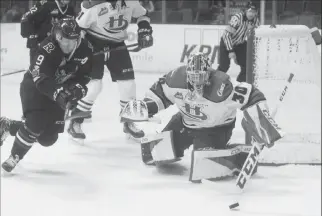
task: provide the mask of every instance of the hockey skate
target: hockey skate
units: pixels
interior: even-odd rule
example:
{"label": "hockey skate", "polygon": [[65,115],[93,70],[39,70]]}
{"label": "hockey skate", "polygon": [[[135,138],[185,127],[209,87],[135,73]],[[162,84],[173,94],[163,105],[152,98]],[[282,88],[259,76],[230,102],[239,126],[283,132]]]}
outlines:
{"label": "hockey skate", "polygon": [[0,117],[0,145],[1,147],[3,143],[8,136],[9,134],[9,130],[11,122],[11,120],[5,117]]}
{"label": "hockey skate", "polygon": [[10,156],[7,160],[2,163],[2,168],[7,172],[11,172],[16,166],[20,160],[19,156],[17,155],[14,156],[10,155]]}
{"label": "hockey skate", "polygon": [[80,123],[74,120],[71,120],[69,127],[67,131],[70,136],[76,141],[81,142],[83,142],[86,137],[86,136],[82,129],[82,123]]}
{"label": "hockey skate", "polygon": [[141,151],[142,161],[147,165],[155,165],[155,163],[152,156],[151,151],[154,145],[155,145],[154,141],[150,143],[147,143],[141,144]]}
{"label": "hockey skate", "polygon": [[130,122],[124,122],[124,126],[123,129],[124,133],[128,134],[135,139],[139,139],[145,136],[145,135],[144,131],[138,128],[135,124],[136,123]]}
{"label": "hockey skate", "polygon": [[89,123],[93,122],[92,121],[92,111],[88,116],[84,117],[84,122]]}

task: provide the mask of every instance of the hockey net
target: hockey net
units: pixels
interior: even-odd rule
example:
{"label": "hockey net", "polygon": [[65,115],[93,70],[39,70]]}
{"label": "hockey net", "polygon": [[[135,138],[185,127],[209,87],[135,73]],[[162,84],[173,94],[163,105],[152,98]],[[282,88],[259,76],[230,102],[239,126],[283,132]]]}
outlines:
{"label": "hockey net", "polygon": [[265,150],[260,161],[261,163],[284,164],[321,164],[321,58],[310,31],[306,26],[292,26],[279,26],[272,28],[269,26],[262,26],[252,31],[248,39],[247,60],[247,78],[248,82],[252,83],[257,87],[265,94],[270,110],[274,110],[288,78],[291,72],[295,75],[275,118],[277,122],[286,133],[285,137],[276,143],[274,147]]}

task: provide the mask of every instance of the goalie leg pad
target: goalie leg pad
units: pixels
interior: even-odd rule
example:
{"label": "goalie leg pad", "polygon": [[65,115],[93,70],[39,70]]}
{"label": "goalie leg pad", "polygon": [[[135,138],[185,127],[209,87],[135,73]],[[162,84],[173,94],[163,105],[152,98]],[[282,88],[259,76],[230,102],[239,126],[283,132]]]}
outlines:
{"label": "goalie leg pad", "polygon": [[284,132],[282,130],[274,120],[271,116],[268,109],[265,101],[262,101],[253,106],[249,107],[243,113],[244,117],[241,124],[243,128],[247,134],[251,134],[257,141],[259,143],[265,144],[267,146],[275,142],[280,139],[284,136]]}
{"label": "goalie leg pad", "polygon": [[142,139],[142,158],[144,163],[150,162],[152,160],[156,163],[163,163],[172,162],[177,158],[174,147],[173,142],[173,132],[171,131],[166,131],[158,135],[158,139],[151,141],[146,142],[145,139]]}
{"label": "goalie leg pad", "polygon": [[238,163],[242,156],[246,157],[252,146],[243,145],[239,144],[232,148],[228,149],[200,149],[192,151],[191,160],[191,164],[190,175],[189,180],[193,182],[198,182],[203,179],[214,180],[220,180],[226,178],[231,177],[239,173],[242,165]]}
{"label": "goalie leg pad", "polygon": [[[192,138],[187,135],[187,133],[178,131],[165,131],[154,135],[151,137],[146,137],[141,139],[142,147],[143,162],[152,160],[156,162],[161,163],[173,162],[184,156],[184,151],[189,148],[192,143]],[[147,144],[150,147],[146,147]]]}

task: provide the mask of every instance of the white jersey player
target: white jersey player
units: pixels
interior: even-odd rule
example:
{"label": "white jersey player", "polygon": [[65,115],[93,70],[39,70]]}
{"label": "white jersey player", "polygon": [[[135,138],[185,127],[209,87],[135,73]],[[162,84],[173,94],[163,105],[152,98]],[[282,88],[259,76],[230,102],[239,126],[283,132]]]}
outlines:
{"label": "white jersey player", "polygon": [[179,160],[184,154],[184,150],[193,144],[192,163],[190,180],[194,181],[206,178],[219,178],[231,175],[240,170],[250,150],[250,146],[240,144],[228,145],[235,125],[237,110],[242,110],[244,115],[242,125],[245,131],[252,135],[256,142],[265,145],[273,143],[282,137],[282,131],[270,116],[263,93],[250,84],[233,80],[226,74],[217,70],[213,70],[210,66],[208,58],[202,53],[197,53],[190,56],[187,65],[176,68],[160,79],[151,87],[142,101],[133,101],[128,104],[121,116],[124,121],[142,121],[173,104],[178,107],[179,112],[174,115],[161,134],[154,135],[155,141],[147,136],[142,139],[142,159],[147,164],[171,162]]}
{"label": "white jersey player", "polygon": [[[80,27],[84,30],[86,38],[92,43],[95,53],[108,49],[113,49],[119,47],[125,46],[124,40],[127,40],[127,30],[132,18],[136,18],[138,26],[138,42],[139,48],[145,48],[153,45],[152,30],[146,9],[142,7],[138,0],[108,0],[104,1],[83,1],[81,5],[81,11],[76,19]],[[91,76],[92,79],[88,85],[88,93],[86,97],[79,101],[76,109],[71,112],[90,111],[94,103],[102,89],[102,80],[104,72],[104,65],[108,68],[113,82],[117,82],[119,89],[120,101],[121,109],[129,101],[136,98],[136,89],[133,65],[129,53],[128,49],[122,49],[117,51],[113,51],[107,54],[94,55]],[[80,127],[84,119],[78,119],[71,122],[68,132],[75,138],[85,139],[85,135]],[[134,123],[124,123],[124,130],[127,134],[135,129]],[[133,130],[128,130],[130,126]]]}

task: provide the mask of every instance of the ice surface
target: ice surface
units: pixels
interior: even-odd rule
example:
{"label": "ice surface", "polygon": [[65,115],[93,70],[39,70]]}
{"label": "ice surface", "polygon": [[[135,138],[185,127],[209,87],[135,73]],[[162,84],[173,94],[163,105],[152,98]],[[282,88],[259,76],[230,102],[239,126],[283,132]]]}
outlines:
{"label": "ice surface", "polygon": [[[230,211],[228,205],[235,201],[234,180],[223,181],[215,183],[206,181],[201,184],[193,184],[188,181],[189,167],[189,154],[181,162],[160,168],[146,167],[141,162],[139,145],[125,138],[122,132],[122,126],[118,123],[119,103],[117,86],[110,81],[110,76],[106,74],[104,84],[104,88],[94,108],[93,122],[84,126],[88,139],[84,145],[79,145],[71,141],[66,134],[62,135],[54,146],[48,148],[40,147],[37,143],[10,175],[1,173],[1,216],[81,216],[85,215],[104,216],[138,215],[143,216],[203,215],[272,216],[319,216],[321,211],[321,166],[296,166],[292,165],[280,167],[260,167],[258,173],[247,186],[245,193],[240,196],[240,211]],[[22,74],[18,74],[1,78],[1,115],[17,119],[21,118],[21,108],[19,94],[19,84],[22,78]],[[138,95],[142,95],[158,75],[142,74],[137,74]],[[1,148],[1,162],[8,157],[14,139],[10,136]]]}

